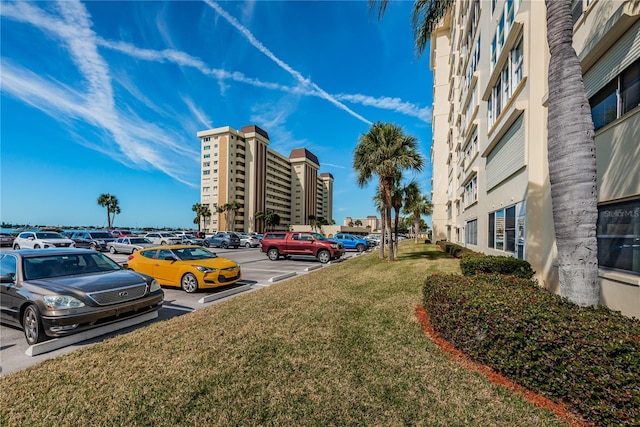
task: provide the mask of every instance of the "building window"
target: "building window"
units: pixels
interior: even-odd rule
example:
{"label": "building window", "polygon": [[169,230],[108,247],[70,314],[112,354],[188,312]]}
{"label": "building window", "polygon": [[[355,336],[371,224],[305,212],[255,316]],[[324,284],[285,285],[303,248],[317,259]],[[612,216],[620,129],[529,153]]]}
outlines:
{"label": "building window", "polygon": [[465,208],[471,205],[477,201],[477,174],[465,185],[464,198],[464,206]]}
{"label": "building window", "polygon": [[597,130],[610,123],[640,105],[640,59],[638,59],[620,74],[594,95],[589,100],[591,107],[592,117],[594,124],[594,129]]}
{"label": "building window", "polygon": [[208,170],[204,170],[203,173],[203,175],[210,175],[210,171]]}
{"label": "building window", "polygon": [[575,26],[575,24],[580,18],[583,12],[583,0],[573,0],[572,3],[571,8],[572,18],[572,22]]}
{"label": "building window", "polygon": [[635,200],[599,206],[597,233],[598,245],[598,262],[600,267],[606,267],[633,273],[640,274],[640,198]]}
{"label": "building window", "polygon": [[519,203],[514,205],[489,213],[488,218],[488,247],[498,250],[515,253],[518,258],[524,259],[524,232],[525,212],[524,203]]}
{"label": "building window", "polygon": [[208,167],[210,166],[210,162],[208,160],[207,162],[203,162],[202,166],[204,167]]}
{"label": "building window", "polygon": [[477,219],[473,219],[475,220],[468,221],[466,222],[465,231],[465,242],[468,244],[477,245]]}
{"label": "building window", "polygon": [[203,187],[202,190],[202,192],[209,192],[210,188],[211,187]]}
{"label": "building window", "polygon": [[206,154],[204,154],[203,158],[208,159],[206,158],[210,158],[210,154],[208,153]]}
{"label": "building window", "polygon": [[[210,137],[206,137],[202,140],[205,142],[206,142],[210,141]],[[208,149],[208,145],[207,148],[204,149]]]}
{"label": "building window", "polygon": [[214,173],[218,173],[218,169],[214,169],[213,172]]}
{"label": "building window", "polygon": [[505,42],[513,25],[514,19],[521,0],[506,0],[505,3],[503,12],[497,22],[496,32],[492,40],[491,45],[490,57],[491,61],[491,71],[495,67]]}
{"label": "building window", "polygon": [[515,92],[523,77],[523,40],[521,36],[514,48],[510,52],[509,58],[501,72],[496,84],[493,88],[488,101],[488,112],[489,126],[493,125]]}

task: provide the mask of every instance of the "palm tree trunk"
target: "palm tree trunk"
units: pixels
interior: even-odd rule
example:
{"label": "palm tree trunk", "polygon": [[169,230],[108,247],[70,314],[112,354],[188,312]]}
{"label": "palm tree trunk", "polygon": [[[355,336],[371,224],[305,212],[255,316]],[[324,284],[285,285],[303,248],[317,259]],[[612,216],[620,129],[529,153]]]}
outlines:
{"label": "palm tree trunk", "polygon": [[384,183],[385,210],[386,227],[389,233],[388,252],[389,250],[389,261],[394,261],[395,259],[392,231],[391,220],[391,193],[393,181],[390,179],[385,178]]}
{"label": "palm tree trunk", "polygon": [[547,35],[550,53],[548,80],[549,95],[548,118],[548,160],[554,223],[556,235],[561,295],[582,306],[598,306],[600,291],[598,276],[596,227],[597,217],[596,159],[592,117],[582,78],[581,66],[572,44],[573,28],[571,14],[571,0],[546,0],[547,12]]}
{"label": "palm tree trunk", "polygon": [[385,213],[384,205],[381,201],[380,205],[381,219],[381,236],[379,252],[379,257],[380,259],[384,259],[385,255],[385,232],[386,234],[385,225],[386,224]]}
{"label": "palm tree trunk", "polygon": [[418,234],[420,222],[419,223],[420,216],[416,214],[414,214],[414,228],[415,244],[419,243],[418,242]]}

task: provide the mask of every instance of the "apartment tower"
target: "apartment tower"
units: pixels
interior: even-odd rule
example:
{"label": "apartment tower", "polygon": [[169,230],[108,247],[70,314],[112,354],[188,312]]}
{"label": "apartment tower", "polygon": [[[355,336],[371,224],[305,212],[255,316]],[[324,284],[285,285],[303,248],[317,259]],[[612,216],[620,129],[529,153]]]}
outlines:
{"label": "apartment tower", "polygon": [[[249,125],[238,131],[228,126],[201,131],[196,134],[201,141],[201,188],[200,203],[209,207],[212,216],[203,220],[205,232],[228,230],[245,232],[264,231],[266,225],[262,219],[256,219],[256,212],[272,212],[280,217],[280,229],[295,224],[309,224],[309,216],[322,217],[330,221],[332,217],[333,177],[330,173],[319,173],[320,164],[316,156],[305,148],[293,149],[288,158],[269,147],[270,140],[267,132],[255,125]],[[235,208],[218,212],[225,205],[235,206]]]}
{"label": "apartment tower", "polygon": [[[457,0],[430,39],[430,66],[434,73],[433,138],[431,158],[433,164],[432,199],[434,206],[432,221],[434,239],[453,241],[483,253],[512,256],[528,260],[532,265],[539,283],[554,292],[559,291],[555,234],[552,212],[547,156],[547,84],[549,53],[546,38],[546,7],[543,1],[531,0]],[[573,2],[574,47],[582,65],[582,73],[594,120],[597,159],[599,220],[597,231],[601,303],[631,316],[640,317],[640,93],[640,2],[631,0],[578,0]]]}

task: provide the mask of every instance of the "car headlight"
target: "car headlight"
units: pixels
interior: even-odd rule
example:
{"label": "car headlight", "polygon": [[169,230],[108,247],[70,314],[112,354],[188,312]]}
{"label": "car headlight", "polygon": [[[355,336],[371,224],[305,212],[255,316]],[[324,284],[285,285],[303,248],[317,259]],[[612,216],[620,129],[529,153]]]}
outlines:
{"label": "car headlight", "polygon": [[62,309],[67,309],[84,307],[86,305],[81,301],[71,296],[51,295],[45,295],[44,300],[46,305],[49,310]]}
{"label": "car headlight", "polygon": [[204,273],[215,272],[218,270],[215,268],[203,266],[196,266],[195,268],[200,271]]}
{"label": "car headlight", "polygon": [[333,249],[338,249],[339,247],[339,245],[337,244],[332,244],[329,246]]}
{"label": "car headlight", "polygon": [[158,282],[154,279],[151,283],[150,286],[150,292],[154,292],[160,290],[161,288],[161,287]]}

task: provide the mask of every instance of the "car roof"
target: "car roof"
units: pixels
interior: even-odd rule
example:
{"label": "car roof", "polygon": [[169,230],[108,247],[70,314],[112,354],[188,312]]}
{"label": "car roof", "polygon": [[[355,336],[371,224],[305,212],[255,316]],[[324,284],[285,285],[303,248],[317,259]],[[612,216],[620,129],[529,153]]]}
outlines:
{"label": "car roof", "polygon": [[26,249],[3,251],[3,253],[16,255],[23,258],[53,255],[73,255],[89,253],[96,253],[96,251],[88,249],[78,248],[46,248],[44,249]]}
{"label": "car roof", "polygon": [[178,245],[158,245],[150,247],[144,249],[144,251],[147,251],[155,249],[168,249],[172,250],[174,249],[195,248],[199,248],[198,246],[190,245],[186,245],[180,244]]}

